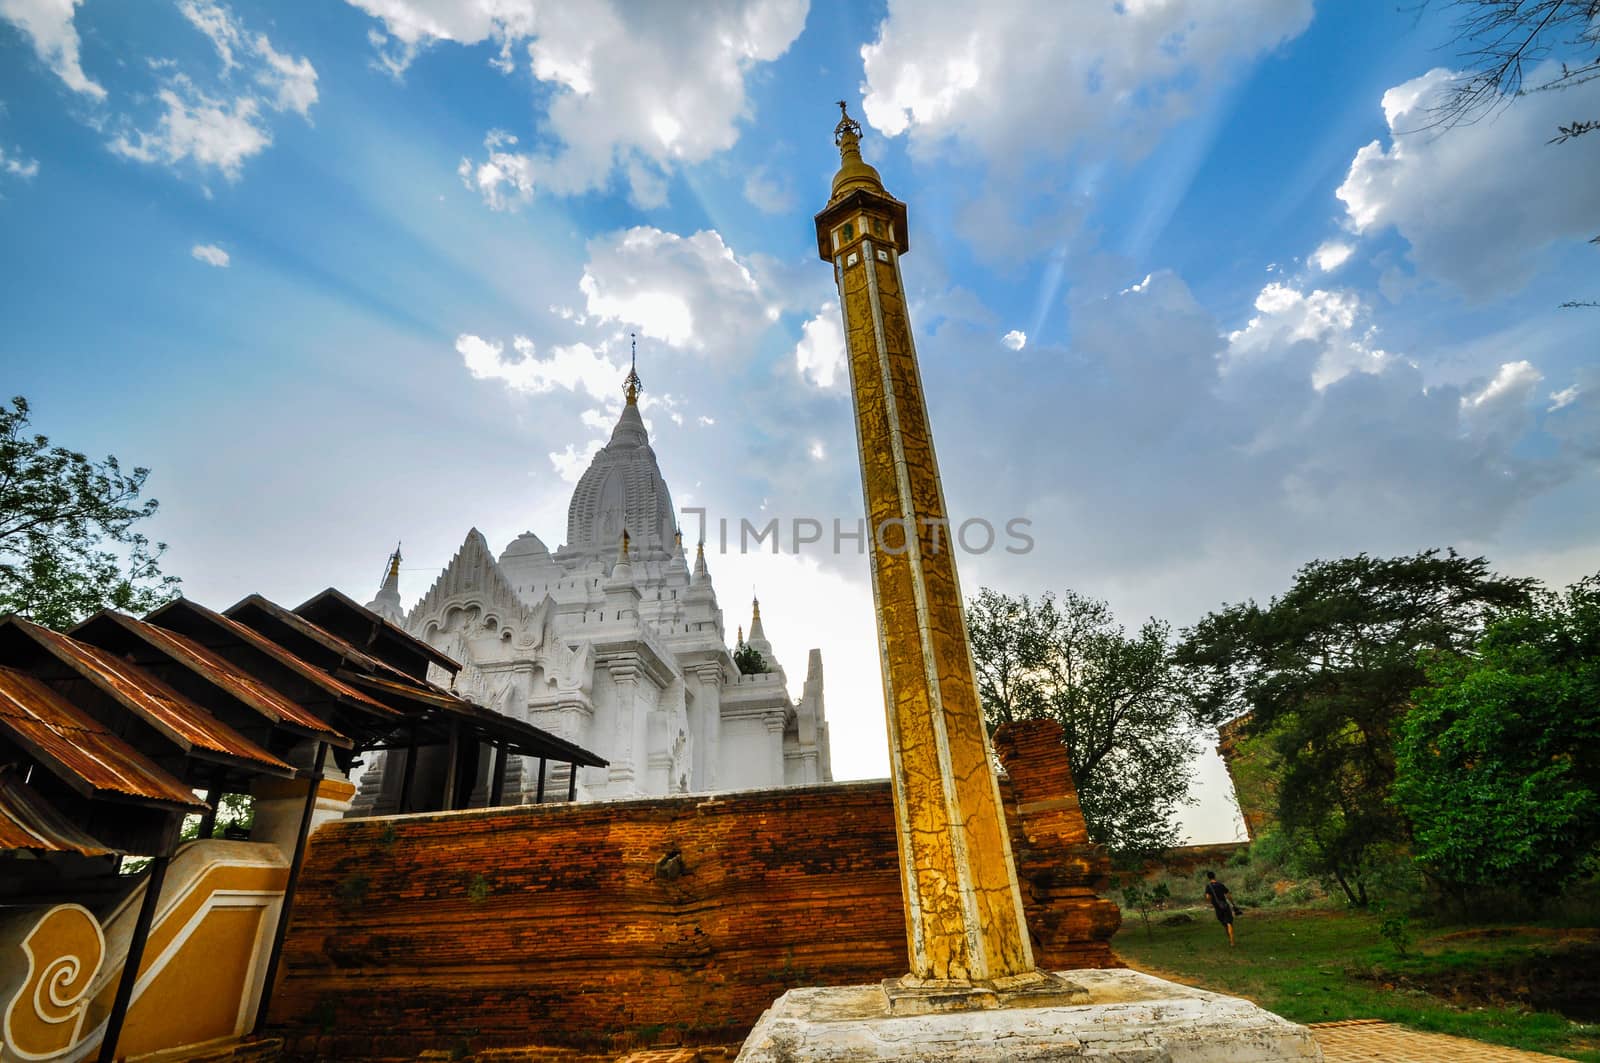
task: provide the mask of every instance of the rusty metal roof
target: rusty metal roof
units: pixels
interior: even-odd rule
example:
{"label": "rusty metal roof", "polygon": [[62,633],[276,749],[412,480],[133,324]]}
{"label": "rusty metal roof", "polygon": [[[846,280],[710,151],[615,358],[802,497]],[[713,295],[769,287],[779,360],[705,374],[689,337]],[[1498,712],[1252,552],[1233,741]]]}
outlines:
{"label": "rusty metal roof", "polygon": [[0,850],[28,850],[58,852],[74,852],[88,856],[114,855],[123,851],[108,847],[78,828],[23,781],[21,773],[7,766],[0,766]]}
{"label": "rusty metal roof", "polygon": [[[339,701],[384,717],[400,716],[397,711],[299,657],[269,638],[229,617],[215,612],[186,599],[176,599],[147,616],[145,622],[170,630],[168,615],[180,610],[203,620],[226,635],[246,644],[324,691],[330,700]],[[328,725],[322,724],[331,734],[335,734]]]}
{"label": "rusty metal roof", "polygon": [[293,773],[293,768],[212,715],[150,673],[110,652],[15,617],[3,623],[14,624],[63,663],[188,752],[199,750],[263,767],[275,774]]}
{"label": "rusty metal roof", "polygon": [[253,628],[251,621],[256,613],[291,630],[322,647],[325,651],[339,656],[342,663],[350,664],[367,674],[408,684],[420,684],[424,682],[371,655],[347,640],[257,594],[253,594],[227,609],[224,614]]}
{"label": "rusty metal roof", "polygon": [[426,690],[341,669],[341,675],[351,682],[436,709],[447,716],[456,718],[473,732],[494,740],[509,742],[513,752],[583,765],[602,767],[609,763],[592,752],[536,726],[476,704],[430,684]]}
{"label": "rusty metal roof", "polygon": [[46,769],[86,797],[124,796],[169,806],[200,809],[204,807],[189,788],[68,701],[42,681],[15,669],[0,665],[0,727]]}
{"label": "rusty metal roof", "polygon": [[372,625],[375,636],[387,637],[453,674],[462,671],[461,663],[345,595],[334,588],[328,588],[295,608],[295,613],[329,630],[325,617],[331,615],[347,617],[353,622]]}
{"label": "rusty metal roof", "polygon": [[213,651],[178,633],[106,609],[74,629],[75,634],[96,621],[111,622],[271,721],[288,723],[312,732],[341,739],[346,738],[318,716]]}

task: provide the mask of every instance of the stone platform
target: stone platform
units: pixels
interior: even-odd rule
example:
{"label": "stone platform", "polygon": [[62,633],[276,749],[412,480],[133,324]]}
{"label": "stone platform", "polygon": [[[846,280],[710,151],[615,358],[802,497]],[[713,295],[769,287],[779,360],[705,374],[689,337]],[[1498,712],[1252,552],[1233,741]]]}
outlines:
{"label": "stone platform", "polygon": [[1324,1059],[1312,1033],[1247,1001],[1172,983],[1130,970],[1076,970],[1058,977],[1077,992],[1063,992],[1061,982],[1033,1001],[1027,993],[1006,994],[993,1006],[954,1010],[906,1008],[881,986],[795,989],[784,994],[764,1013],[746,1041],[737,1063],[853,1063],[869,1061],[964,1061],[968,1063],[1043,1063],[1047,1061],[1094,1060],[1123,1063],[1271,1063]]}

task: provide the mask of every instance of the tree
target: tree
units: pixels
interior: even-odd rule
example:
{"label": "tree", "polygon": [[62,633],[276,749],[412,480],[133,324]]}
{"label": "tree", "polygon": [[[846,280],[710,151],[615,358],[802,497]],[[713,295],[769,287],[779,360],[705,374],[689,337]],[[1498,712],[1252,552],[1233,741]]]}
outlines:
{"label": "tree", "polygon": [[1248,733],[1268,736],[1283,764],[1278,787],[1278,822],[1307,867],[1337,883],[1351,904],[1365,907],[1372,873],[1408,841],[1407,824],[1392,802],[1395,732],[1415,689],[1425,681],[1419,659],[1423,652],[1462,652],[1472,645],[1490,614],[1527,603],[1533,581],[1501,578],[1491,573],[1486,560],[1429,550],[1408,557],[1377,559],[1364,554],[1342,560],[1310,562],[1297,573],[1293,587],[1264,608],[1251,601],[1210,614],[1185,633],[1177,658],[1193,670],[1199,718],[1213,723],[1249,712]]}
{"label": "tree", "polygon": [[736,648],[732,658],[741,675],[763,674],[770,671],[761,653],[746,642],[741,641]]}
{"label": "tree", "polygon": [[1438,653],[1427,662],[1428,685],[1417,693],[1416,704],[1403,723],[1397,750],[1396,796],[1412,823],[1416,859],[1461,893],[1480,887],[1512,887],[1530,896],[1551,895],[1594,866],[1600,851],[1600,574],[1576,583],[1565,595],[1543,594],[1531,605],[1493,621],[1473,651]]}
{"label": "tree", "polygon": [[0,614],[13,613],[61,630],[105,606],[145,613],[174,596],[179,579],[161,574],[158,566],[166,544],[153,544],[134,527],[155,513],[159,504],[153,499],[139,500],[149,470],[141,467],[125,473],[114,456],[95,463],[81,453],[51,444],[44,435],[27,435],[30,407],[20,395],[0,409]]}
{"label": "tree", "polygon": [[[1527,93],[1569,89],[1600,77],[1600,0],[1442,0],[1453,11],[1455,41],[1462,46],[1466,67],[1434,115],[1438,123],[1445,126],[1475,121]],[[1600,129],[1600,120],[1580,117],[1567,126],[1558,127],[1553,142],[1562,142]],[[1528,70],[1549,57],[1561,60],[1560,73],[1529,85],[1526,79]],[[1422,8],[1440,0],[1423,0]]]}
{"label": "tree", "polygon": [[[1600,0],[1422,0],[1419,9],[1439,2],[1453,11],[1455,41],[1462,46],[1466,68],[1433,112],[1433,124],[1443,128],[1479,120],[1527,93],[1567,90],[1600,78]],[[1568,124],[1556,126],[1550,143],[1558,144],[1600,130],[1600,115],[1576,115]],[[1560,60],[1560,74],[1542,76],[1530,86],[1527,71],[1550,58]],[[1600,308],[1600,300],[1571,300],[1560,304],[1562,308]],[[1600,235],[1590,242],[1600,244]]]}
{"label": "tree", "polygon": [[1177,810],[1188,798],[1196,740],[1181,672],[1173,666],[1167,625],[1152,619],[1130,637],[1114,620],[1107,604],[1069,591],[1060,596],[1012,597],[985,588],[968,603],[967,622],[984,710],[991,726],[1023,718],[1051,718],[1061,723],[1074,781],[1091,837],[1125,858],[1159,852],[1179,841]]}

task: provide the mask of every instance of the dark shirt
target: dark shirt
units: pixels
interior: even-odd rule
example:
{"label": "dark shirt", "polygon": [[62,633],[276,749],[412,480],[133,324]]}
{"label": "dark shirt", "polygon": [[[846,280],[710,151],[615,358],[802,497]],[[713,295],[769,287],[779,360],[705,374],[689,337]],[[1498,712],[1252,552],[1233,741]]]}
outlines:
{"label": "dark shirt", "polygon": [[1207,898],[1218,911],[1231,912],[1231,905],[1228,888],[1219,881],[1210,881],[1205,888],[1205,894]]}

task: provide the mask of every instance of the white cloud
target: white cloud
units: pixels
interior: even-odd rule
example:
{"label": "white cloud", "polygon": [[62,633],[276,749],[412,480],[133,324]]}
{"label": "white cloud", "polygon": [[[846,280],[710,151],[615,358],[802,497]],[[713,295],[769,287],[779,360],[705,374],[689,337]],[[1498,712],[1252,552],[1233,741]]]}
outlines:
{"label": "white cloud", "polygon": [[592,239],[588,245],[588,259],[579,286],[584,296],[586,317],[597,323],[615,322],[636,327],[641,335],[677,348],[720,358],[751,357],[756,342],[776,318],[779,296],[766,290],[749,262],[739,259],[716,230],[704,230],[685,237],[646,225]]}
{"label": "white cloud", "polygon": [[206,244],[197,244],[192,247],[191,252],[192,257],[211,266],[219,268],[227,268],[230,264],[230,257],[227,251],[216,245]]}
{"label": "white cloud", "polygon": [[813,440],[808,448],[808,454],[813,460],[822,461],[826,459],[827,453],[825,446],[821,440]]}
{"label": "white cloud", "polygon": [[[1553,243],[1593,237],[1600,212],[1600,142],[1591,136],[1560,145],[1548,144],[1558,125],[1600,107],[1600,81],[1559,93],[1535,93],[1521,97],[1478,123],[1447,129],[1430,128],[1430,111],[1455,75],[1447,70],[1437,69],[1386,91],[1382,104],[1390,131],[1388,148],[1378,139],[1359,149],[1337,194],[1344,203],[1350,223],[1361,233],[1374,233],[1392,226],[1410,243],[1410,257],[1419,270],[1455,286],[1480,301],[1521,288],[1537,268],[1537,252]],[[1530,81],[1540,81],[1548,67],[1529,74]]]}
{"label": "white cloud", "polygon": [[1549,398],[1553,404],[1548,408],[1549,413],[1569,405],[1577,399],[1580,390],[1576,384],[1560,391],[1551,393]]}
{"label": "white cloud", "polygon": [[1060,3],[1049,0],[974,6],[961,0],[893,0],[875,41],[861,48],[866,77],[866,119],[889,137],[909,132],[926,143],[952,137],[977,147],[993,161],[1050,146],[1063,153],[1087,133],[1140,134],[1158,130],[1186,111],[1186,94],[1228,72],[1229,67],[1305,30],[1313,11],[1309,0],[1137,0],[1126,3]]}
{"label": "white cloud", "polygon": [[175,75],[157,95],[165,110],[153,130],[137,130],[117,136],[109,145],[114,153],[143,162],[163,162],[174,165],[189,159],[200,169],[214,168],[230,181],[238,180],[244,161],[271,145],[271,135],[260,120],[258,100],[246,95],[227,102],[206,95],[182,75]]}
{"label": "white cloud", "polygon": [[746,199],[759,210],[767,214],[779,215],[788,213],[794,208],[795,198],[792,188],[786,179],[774,176],[763,166],[757,165],[747,174],[743,190]]}
{"label": "white cloud", "polygon": [[508,150],[517,142],[502,134],[490,134],[482,161],[461,160],[462,178],[496,208],[512,207],[542,190],[568,196],[603,187],[620,172],[636,204],[647,207],[664,203],[667,176],[679,165],[701,162],[737,142],[739,121],[746,117],[745,79],[754,67],[779,58],[802,31],[808,0],[711,0],[695,5],[691,32],[682,10],[674,4],[615,4],[610,0],[544,5],[535,0],[349,0],[381,21],[385,32],[378,37],[384,66],[399,75],[422,48],[443,40],[472,45],[487,40],[499,45],[495,66],[508,73],[522,66],[551,93],[541,126],[552,146],[527,152]]}
{"label": "white cloud", "polygon": [[1303,344],[1318,355],[1311,373],[1312,385],[1320,390],[1351,372],[1377,373],[1383,370],[1388,354],[1374,344],[1375,330],[1365,324],[1366,309],[1354,293],[1315,289],[1306,293],[1286,283],[1271,282],[1262,289],[1254,303],[1257,312],[1243,328],[1229,334],[1229,347],[1223,366],[1225,372],[1242,364],[1277,356],[1285,345]]}
{"label": "white cloud", "polygon": [[24,180],[30,180],[37,175],[39,168],[37,160],[14,155],[8,155],[4,148],[0,146],[0,170],[6,174]]}
{"label": "white cloud", "polygon": [[1321,272],[1330,272],[1336,270],[1346,262],[1354,252],[1354,246],[1343,241],[1329,240],[1320,245],[1311,255],[1311,262]]}
{"label": "white cloud", "polygon": [[705,415],[699,415],[697,418],[697,422],[700,426],[707,427],[717,424],[715,418]]}
{"label": "white cloud", "polygon": [[548,457],[553,467],[562,480],[569,483],[576,483],[580,478],[604,443],[603,439],[592,439],[581,450],[574,444],[568,443],[563,451],[549,453]]}
{"label": "white cloud", "polygon": [[82,0],[0,0],[0,18],[12,23],[29,39],[38,57],[72,90],[97,100],[105,99],[105,89],[87,76],[80,65],[79,40],[74,23],[75,9]]}
{"label": "white cloud", "polygon": [[1493,441],[1502,449],[1507,449],[1534,426],[1538,386],[1545,378],[1528,360],[1503,363],[1492,378],[1476,393],[1464,394],[1460,399],[1464,429],[1474,438]]}
{"label": "white cloud", "polygon": [[267,111],[291,111],[309,120],[309,112],[318,97],[316,72],[309,60],[280,53],[265,35],[248,31],[227,6],[214,0],[179,0],[179,10],[191,25],[213,43],[221,68],[213,86],[201,87],[192,71],[180,71],[175,60],[150,58],[142,64],[157,75],[161,85],[152,97],[158,106],[154,119],[125,113],[91,123],[97,131],[108,126],[115,131],[108,145],[113,153],[137,161],[175,166],[187,162],[200,171],[215,171],[231,182],[240,177],[244,163],[272,144]]}
{"label": "white cloud", "polygon": [[602,353],[583,343],[552,347],[547,358],[538,358],[532,341],[518,334],[512,341],[516,356],[506,359],[503,344],[462,333],[455,342],[455,348],[469,372],[477,380],[499,380],[514,390],[532,393],[547,393],[559,387],[574,392],[583,391],[596,398],[611,398],[625,374]]}
{"label": "white cloud", "polygon": [[965,151],[988,169],[985,190],[964,208],[962,230],[969,240],[983,232],[978,248],[1031,255],[1059,244],[1076,224],[1082,187],[1060,182],[1058,162],[1071,154],[1075,173],[1089,175],[1100,160],[1142,155],[1171,125],[1190,115],[1255,56],[1300,33],[1311,21],[1313,0],[1130,0],[1126,2],[1065,3],[1055,0],[976,4],[963,0],[891,0],[875,40],[864,46],[863,119],[887,136],[909,135],[912,150],[950,160],[952,146]]}
{"label": "white cloud", "polygon": [[275,50],[266,36],[258,34],[254,40],[254,49],[263,64],[255,74],[257,83],[272,93],[271,103],[277,110],[294,112],[304,117],[309,117],[309,109],[318,101],[317,73],[308,59],[285,55]]}
{"label": "white cloud", "polygon": [[845,341],[840,310],[837,301],[824,304],[817,314],[805,323],[794,353],[797,369],[801,376],[820,388],[831,388],[844,372],[846,354]]}
{"label": "white cloud", "polygon": [[1027,336],[1025,332],[1013,329],[1007,332],[1002,338],[1001,343],[1012,351],[1021,351],[1027,344]]}

